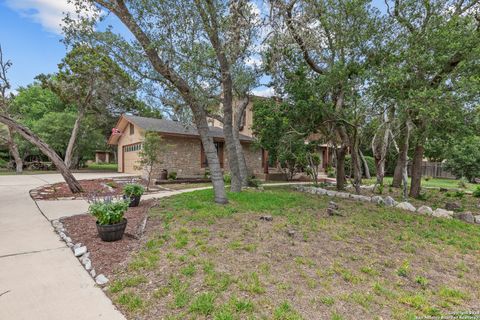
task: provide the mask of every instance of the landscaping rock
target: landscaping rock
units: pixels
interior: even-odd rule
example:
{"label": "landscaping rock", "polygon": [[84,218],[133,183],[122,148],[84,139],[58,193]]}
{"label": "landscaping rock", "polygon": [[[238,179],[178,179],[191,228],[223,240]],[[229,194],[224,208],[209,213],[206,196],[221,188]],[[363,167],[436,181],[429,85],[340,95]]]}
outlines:
{"label": "landscaping rock", "polygon": [[288,230],[287,233],[290,237],[294,237],[295,233],[295,231],[293,230]]}
{"label": "landscaping rock", "polygon": [[371,198],[371,202],[377,204],[377,205],[381,205],[385,204],[385,200],[380,196],[374,196]]}
{"label": "landscaping rock", "polygon": [[273,217],[269,215],[263,215],[265,216],[261,216],[260,219],[260,220],[267,221],[273,221]]}
{"label": "landscaping rock", "polygon": [[329,206],[327,207],[335,209],[336,210],[339,208],[337,203],[333,202],[335,201],[330,201],[329,204]]}
{"label": "landscaping rock", "polygon": [[474,215],[474,219],[475,223],[480,224],[480,215],[476,215],[475,217]]}
{"label": "landscaping rock", "polygon": [[83,264],[85,268],[87,271],[92,269],[92,263],[90,259],[88,258],[86,258],[83,262]]}
{"label": "landscaping rock", "polygon": [[337,191],[327,190],[326,194],[329,196],[334,197],[336,196],[338,192]]}
{"label": "landscaping rock", "polygon": [[81,247],[82,245],[82,243],[76,243],[73,247],[73,249],[76,249]]}
{"label": "landscaping rock", "polygon": [[453,211],[449,211],[444,209],[438,208],[437,209],[433,211],[432,216],[440,218],[443,218],[452,219],[452,215],[455,213]]}
{"label": "landscaping rock", "polygon": [[327,190],[326,190],[322,188],[316,188],[316,194],[320,195],[324,195],[327,194]]}
{"label": "landscaping rock", "polygon": [[350,196],[350,194],[345,192],[337,192],[336,195],[336,197],[343,198],[349,198]]}
{"label": "landscaping rock", "polygon": [[75,248],[74,250],[74,254],[76,257],[80,257],[86,253],[87,251],[87,247],[85,246],[81,246],[83,247]]}
{"label": "landscaping rock", "polygon": [[441,187],[439,190],[441,191],[439,192],[448,192],[448,189],[446,188]]}
{"label": "landscaping rock", "polygon": [[96,273],[95,268],[94,270],[93,268],[90,272],[90,274],[94,279],[96,275]]}
{"label": "landscaping rock", "polygon": [[72,241],[72,239],[71,238],[67,236],[67,238],[66,236],[63,240],[67,243],[71,243]]}
{"label": "landscaping rock", "polygon": [[413,205],[408,202],[401,202],[396,205],[396,208],[413,212],[417,211],[416,210],[416,209]]}
{"label": "landscaping rock", "polygon": [[462,220],[469,223],[475,223],[475,218],[471,212],[463,212],[461,213],[455,213],[453,217],[457,219]]}
{"label": "landscaping rock", "polygon": [[461,205],[457,202],[447,202],[445,206],[445,209],[451,211],[453,211],[461,209]]}
{"label": "landscaping rock", "polygon": [[357,201],[370,202],[371,200],[371,198],[366,196],[360,195],[351,194],[350,197],[352,199]]}
{"label": "landscaping rock", "polygon": [[384,201],[386,206],[391,207],[393,207],[397,205],[397,201],[396,201],[390,196],[386,196],[388,197],[385,197]]}
{"label": "landscaping rock", "polygon": [[433,211],[430,207],[424,205],[420,207],[417,210],[418,213],[426,215],[432,215]]}
{"label": "landscaping rock", "polygon": [[96,276],[95,281],[98,285],[103,285],[107,283],[109,281],[107,277],[102,274],[98,274],[100,275]]}

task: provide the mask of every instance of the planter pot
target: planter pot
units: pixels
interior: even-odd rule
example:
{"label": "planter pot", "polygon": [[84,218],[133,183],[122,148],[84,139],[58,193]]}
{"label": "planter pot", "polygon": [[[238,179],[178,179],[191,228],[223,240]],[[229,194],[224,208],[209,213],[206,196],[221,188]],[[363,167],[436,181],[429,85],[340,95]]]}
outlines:
{"label": "planter pot", "polygon": [[129,206],[130,207],[137,207],[139,205],[141,197],[141,195],[139,196],[131,196],[129,197],[125,195],[124,194],[123,198],[130,201]]}
{"label": "planter pot", "polygon": [[127,224],[127,220],[125,217],[121,222],[116,224],[110,225],[99,225],[98,222],[96,224],[99,235],[102,240],[108,242],[116,241],[122,239]]}

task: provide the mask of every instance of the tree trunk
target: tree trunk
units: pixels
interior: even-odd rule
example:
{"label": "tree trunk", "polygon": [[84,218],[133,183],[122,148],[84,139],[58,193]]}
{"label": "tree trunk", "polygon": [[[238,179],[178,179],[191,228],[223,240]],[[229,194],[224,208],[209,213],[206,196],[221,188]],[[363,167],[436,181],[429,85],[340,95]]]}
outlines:
{"label": "tree trunk", "polygon": [[0,114],[0,123],[2,123],[9,127],[12,127],[18,133],[28,141],[33,144],[40,149],[40,151],[46,155],[51,160],[58,170],[62,175],[72,193],[77,193],[82,192],[81,186],[61,159],[49,145],[44,142],[37,136],[27,128],[21,125],[14,120],[9,117]]}
{"label": "tree trunk", "polygon": [[230,188],[231,192],[240,192],[242,189],[242,179],[240,175],[239,162],[236,144],[241,142],[234,138],[233,127],[232,123],[233,119],[232,115],[231,104],[230,105],[230,110],[226,107],[224,101],[224,119],[223,130],[225,138],[226,147],[228,155],[228,163],[231,174],[231,186]]}
{"label": "tree trunk", "polygon": [[74,149],[79,132],[82,120],[83,120],[85,114],[85,110],[82,108],[80,108],[73,128],[70,137],[65,154],[65,158],[64,162],[67,168],[71,169]]}
{"label": "tree trunk", "polygon": [[234,140],[238,158],[241,182],[244,187],[248,186],[248,176],[249,174],[244,152],[243,147],[240,141],[240,128],[244,120],[244,112],[248,106],[249,100],[248,95],[241,104],[237,107],[234,119],[234,129],[233,127]]}
{"label": "tree trunk", "polygon": [[336,182],[337,190],[344,190],[345,188],[345,159],[347,152],[347,147],[342,146],[342,147],[336,149]]}
{"label": "tree trunk", "polygon": [[371,176],[369,169],[368,163],[361,150],[359,150],[359,154],[364,168],[365,178],[370,180]]}
{"label": "tree trunk", "polygon": [[395,169],[394,171],[394,175],[392,183],[392,187],[399,188],[402,184],[403,168],[407,166],[408,159],[409,139],[410,132],[409,125],[405,123],[405,127],[402,131],[402,140],[400,144],[400,148]]}
{"label": "tree trunk", "polygon": [[415,147],[414,155],[412,163],[411,176],[411,181],[409,197],[418,198],[420,195],[421,189],[422,167],[423,158],[424,152],[424,146],[420,141]]}
{"label": "tree trunk", "polygon": [[8,139],[7,143],[9,148],[9,150],[14,159],[16,167],[16,173],[22,173],[23,171],[23,160],[20,155],[17,144],[15,143],[14,136],[15,131],[13,127],[9,126],[8,127],[8,135],[7,139]]}
{"label": "tree trunk", "polygon": [[356,128],[355,131],[353,138],[353,142],[351,148],[351,166],[353,173],[353,185],[355,189],[357,194],[360,194],[360,188],[362,175],[361,166],[361,162],[359,152],[359,140]]}

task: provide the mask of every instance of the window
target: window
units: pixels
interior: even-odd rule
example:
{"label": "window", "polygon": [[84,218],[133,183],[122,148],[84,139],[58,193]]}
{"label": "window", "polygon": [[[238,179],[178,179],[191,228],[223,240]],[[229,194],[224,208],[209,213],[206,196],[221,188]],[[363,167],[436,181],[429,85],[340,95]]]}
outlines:
{"label": "window", "polygon": [[133,152],[140,151],[142,149],[142,145],[141,143],[137,143],[135,144],[124,146],[124,151],[127,152]]}
{"label": "window", "polygon": [[134,126],[131,122],[129,125],[129,129],[130,135],[133,135],[134,133]]}
{"label": "window", "polygon": [[[218,157],[219,159],[221,169],[222,168],[224,167],[224,153],[223,151],[224,147],[224,143],[222,142],[214,142],[215,147],[216,147]],[[208,167],[208,162],[202,143],[201,148],[201,168],[205,168]]]}

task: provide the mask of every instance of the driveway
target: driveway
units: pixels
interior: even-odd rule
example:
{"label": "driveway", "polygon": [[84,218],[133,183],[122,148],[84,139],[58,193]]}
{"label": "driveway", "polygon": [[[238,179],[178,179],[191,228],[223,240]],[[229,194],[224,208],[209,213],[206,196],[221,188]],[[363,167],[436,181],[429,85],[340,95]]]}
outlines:
{"label": "driveway", "polygon": [[[22,319],[31,320],[80,319],[106,319],[110,320],[125,319],[122,314],[115,309],[111,302],[88,274],[63,241],[59,239],[47,218],[43,216],[29,195],[29,190],[45,184],[64,181],[59,174],[42,174],[40,175],[0,176],[0,319],[11,320]],[[74,175],[79,179],[88,179],[123,175],[112,173],[79,173]]]}

